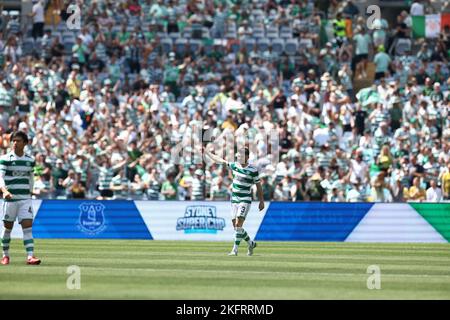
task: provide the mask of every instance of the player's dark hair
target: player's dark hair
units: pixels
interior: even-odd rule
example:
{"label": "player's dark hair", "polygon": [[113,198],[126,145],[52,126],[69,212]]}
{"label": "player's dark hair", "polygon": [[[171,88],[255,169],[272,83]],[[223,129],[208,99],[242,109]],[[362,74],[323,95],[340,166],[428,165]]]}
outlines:
{"label": "player's dark hair", "polygon": [[21,131],[15,131],[11,136],[11,140],[12,142],[15,138],[19,138],[23,140],[25,144],[27,144],[29,140],[27,134]]}

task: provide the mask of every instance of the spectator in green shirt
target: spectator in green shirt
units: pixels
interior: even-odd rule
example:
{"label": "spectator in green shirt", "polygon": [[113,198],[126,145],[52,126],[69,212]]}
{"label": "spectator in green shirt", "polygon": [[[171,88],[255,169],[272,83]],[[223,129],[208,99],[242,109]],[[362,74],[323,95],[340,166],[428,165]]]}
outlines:
{"label": "spectator in green shirt", "polygon": [[165,200],[176,200],[177,198],[178,193],[177,188],[178,190],[178,185],[175,181],[175,175],[176,174],[172,173],[168,175],[167,176],[167,180],[163,182],[161,190],[161,194],[165,197]]}

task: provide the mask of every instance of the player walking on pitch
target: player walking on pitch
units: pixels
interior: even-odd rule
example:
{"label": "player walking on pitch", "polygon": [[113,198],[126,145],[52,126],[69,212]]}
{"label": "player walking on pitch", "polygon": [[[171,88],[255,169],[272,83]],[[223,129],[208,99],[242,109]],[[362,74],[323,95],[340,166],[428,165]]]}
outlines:
{"label": "player walking on pitch", "polygon": [[21,225],[23,232],[23,241],[27,254],[26,264],[37,265],[42,261],[34,257],[34,241],[32,235],[33,211],[32,207],[31,196],[33,185],[33,170],[35,163],[34,159],[24,153],[24,149],[28,142],[28,136],[23,132],[18,131],[11,135],[12,147],[12,151],[0,157],[0,188],[3,194],[4,201],[2,207],[2,219],[4,223],[4,227],[1,236],[1,240],[3,252],[2,265],[6,265],[10,263],[9,252],[10,236],[16,218]]}
{"label": "player walking on pitch", "polygon": [[251,192],[252,185],[256,184],[257,190],[257,194],[259,201],[259,210],[262,211],[264,207],[263,193],[257,169],[251,165],[248,164],[249,156],[249,149],[244,147],[244,159],[240,153],[237,154],[237,158],[238,162],[229,162],[214,154],[208,149],[212,147],[210,144],[205,150],[206,155],[218,164],[226,164],[232,171],[233,177],[231,203],[232,207],[231,213],[233,226],[235,231],[235,236],[233,250],[228,254],[231,256],[238,256],[238,248],[241,241],[243,238],[248,244],[248,250],[247,255],[251,256],[253,253],[253,249],[257,246],[256,242],[251,240],[249,236],[243,227],[243,225],[250,208],[252,199]]}

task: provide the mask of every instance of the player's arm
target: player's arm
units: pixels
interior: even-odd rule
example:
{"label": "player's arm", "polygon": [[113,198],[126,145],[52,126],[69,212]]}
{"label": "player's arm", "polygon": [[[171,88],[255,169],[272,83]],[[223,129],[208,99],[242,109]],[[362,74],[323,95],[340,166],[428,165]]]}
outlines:
{"label": "player's arm", "polygon": [[[34,168],[36,164],[34,163],[36,162],[33,162],[32,167],[32,169],[30,173],[30,194],[33,195],[34,187]],[[52,180],[54,179],[50,179],[51,184],[52,182]]]}
{"label": "player's arm", "polygon": [[3,198],[6,199],[11,199],[12,197],[12,195],[8,190],[6,186],[6,184],[4,180],[4,177],[6,173],[6,167],[2,162],[2,160],[0,160],[0,189],[3,195]]}
{"label": "player's arm", "polygon": [[0,178],[0,188],[2,192],[4,199],[11,199],[12,197],[12,195],[8,190],[6,186],[3,178]]}
{"label": "player's arm", "polygon": [[259,200],[259,210],[261,211],[263,210],[265,205],[264,202],[262,186],[260,182],[257,182],[256,184],[257,192],[257,196]]}
{"label": "player's arm", "polygon": [[[206,147],[205,150],[205,154],[211,159],[215,162],[219,164],[223,164],[228,165],[228,161],[225,160],[218,156],[211,153],[208,147]],[[210,147],[212,147],[211,145]]]}

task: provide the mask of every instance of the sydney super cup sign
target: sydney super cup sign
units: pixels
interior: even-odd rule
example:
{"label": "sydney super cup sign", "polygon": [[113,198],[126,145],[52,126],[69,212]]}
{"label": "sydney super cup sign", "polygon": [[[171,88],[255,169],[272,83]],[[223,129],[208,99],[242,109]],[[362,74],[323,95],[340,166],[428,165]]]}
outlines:
{"label": "sydney super cup sign", "polygon": [[223,231],[225,224],[225,219],[223,218],[217,217],[217,211],[215,206],[201,205],[195,205],[186,207],[184,217],[178,218],[176,228],[177,231],[184,230],[184,233],[215,233],[219,230]]}

